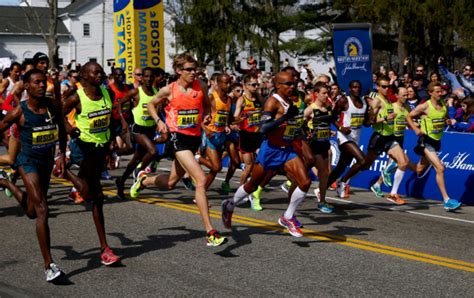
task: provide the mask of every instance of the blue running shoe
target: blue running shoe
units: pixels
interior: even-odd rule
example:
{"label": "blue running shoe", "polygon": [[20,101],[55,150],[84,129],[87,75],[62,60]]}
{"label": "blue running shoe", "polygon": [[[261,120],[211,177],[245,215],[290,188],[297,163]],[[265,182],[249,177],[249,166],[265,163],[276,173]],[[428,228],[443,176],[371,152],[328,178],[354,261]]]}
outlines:
{"label": "blue running shoe", "polygon": [[462,203],[457,200],[453,199],[449,199],[448,201],[444,202],[443,206],[445,210],[449,211],[453,211],[461,207]]}
{"label": "blue running shoe", "polygon": [[392,187],[392,179],[390,174],[387,170],[386,172],[386,167],[382,172],[383,183],[388,187]]}
{"label": "blue running shoe", "polygon": [[301,224],[297,218],[295,217],[297,216],[293,216],[292,219],[293,222],[297,228],[303,228],[303,224]]}
{"label": "blue running shoe", "polygon": [[331,205],[326,202],[322,202],[324,203],[318,203],[317,205],[317,209],[318,209],[323,213],[330,214],[334,212],[334,206]]}
{"label": "blue running shoe", "polygon": [[381,186],[376,183],[374,184],[370,187],[371,191],[375,194],[376,198],[383,198],[384,196],[382,191],[380,187]]}

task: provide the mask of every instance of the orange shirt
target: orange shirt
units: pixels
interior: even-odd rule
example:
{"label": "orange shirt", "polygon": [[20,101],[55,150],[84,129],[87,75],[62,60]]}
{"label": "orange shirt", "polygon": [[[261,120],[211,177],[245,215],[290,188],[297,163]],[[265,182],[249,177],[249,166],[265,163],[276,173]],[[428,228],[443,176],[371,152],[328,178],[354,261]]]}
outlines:
{"label": "orange shirt", "polygon": [[227,96],[227,102],[223,102],[215,90],[212,94],[214,98],[215,102],[215,109],[216,110],[212,111],[211,118],[212,116],[211,122],[208,126],[209,130],[213,132],[225,132],[225,126],[227,125],[230,112],[231,108],[231,99]]}

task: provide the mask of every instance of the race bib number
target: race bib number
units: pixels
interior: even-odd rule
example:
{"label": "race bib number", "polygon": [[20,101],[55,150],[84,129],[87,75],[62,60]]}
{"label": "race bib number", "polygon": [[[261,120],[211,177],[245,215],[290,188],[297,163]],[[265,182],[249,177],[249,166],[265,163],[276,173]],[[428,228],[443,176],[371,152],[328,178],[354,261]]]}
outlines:
{"label": "race bib number", "polygon": [[45,148],[53,146],[58,139],[58,129],[56,125],[46,125],[48,126],[35,127],[33,128],[32,135],[32,146],[34,149]]}
{"label": "race bib number", "polygon": [[325,128],[327,129],[320,129],[316,131],[315,130],[314,137],[316,140],[317,141],[326,141],[330,139],[330,132],[329,128]]}
{"label": "race bib number", "polygon": [[396,136],[402,136],[404,135],[407,124],[407,122],[405,121],[397,121],[395,125],[394,134]]}
{"label": "race bib number", "polygon": [[[394,125],[394,119],[390,120],[387,120],[387,124],[390,125]],[[393,107],[392,109],[388,109],[387,111],[387,115],[388,114],[394,113]]]}
{"label": "race bib number", "polygon": [[251,127],[260,125],[261,115],[261,114],[260,110],[258,110],[254,111],[248,112],[248,127]]}
{"label": "race bib number", "polygon": [[147,104],[142,104],[142,120],[152,120],[152,116],[151,118],[149,111],[147,107]]}
{"label": "race bib number", "polygon": [[364,119],[364,114],[352,114],[352,116],[350,125],[352,129],[358,129],[362,127]]}
{"label": "race bib number", "polygon": [[199,112],[199,110],[195,109],[191,109],[193,110],[182,110],[178,111],[178,129],[195,128],[198,126]]}
{"label": "race bib number", "polygon": [[444,129],[444,119],[432,119],[432,126],[433,128],[432,133],[434,133],[434,134],[442,132]]}
{"label": "race bib number", "polygon": [[286,141],[291,141],[294,139],[299,128],[296,121],[294,120],[290,120],[292,121],[288,121],[288,123],[286,127],[283,135],[283,139]]}
{"label": "race bib number", "polygon": [[219,127],[224,127],[227,125],[229,113],[228,111],[217,111],[217,113],[215,119],[214,126]]}
{"label": "race bib number", "polygon": [[110,109],[107,109],[103,110],[91,113],[88,114],[89,126],[89,132],[95,134],[104,132],[108,130],[110,123],[111,110]]}

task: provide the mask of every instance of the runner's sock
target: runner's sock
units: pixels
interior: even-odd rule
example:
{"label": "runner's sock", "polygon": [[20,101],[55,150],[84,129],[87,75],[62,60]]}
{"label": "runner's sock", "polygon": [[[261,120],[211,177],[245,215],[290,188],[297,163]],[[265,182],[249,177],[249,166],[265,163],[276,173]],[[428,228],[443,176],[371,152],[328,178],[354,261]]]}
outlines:
{"label": "runner's sock", "polygon": [[[246,197],[247,197],[251,194],[247,193],[244,189],[244,185],[241,185],[236,191],[232,200],[230,200],[231,204],[227,205],[230,206],[228,207],[233,209],[233,207]],[[231,211],[233,210],[228,210]]]}
{"label": "runner's sock", "polygon": [[404,176],[405,173],[406,172],[399,169],[398,168],[395,172],[393,186],[391,192],[392,196],[393,195],[398,193],[398,189]]}
{"label": "runner's sock", "polygon": [[293,216],[299,204],[304,200],[307,193],[302,191],[298,186],[294,191],[291,197],[291,200],[287,209],[284,214],[285,219],[291,219]]}
{"label": "runner's sock", "polygon": [[397,164],[393,159],[390,164],[386,167],[385,171],[388,173],[392,173],[397,167]]}

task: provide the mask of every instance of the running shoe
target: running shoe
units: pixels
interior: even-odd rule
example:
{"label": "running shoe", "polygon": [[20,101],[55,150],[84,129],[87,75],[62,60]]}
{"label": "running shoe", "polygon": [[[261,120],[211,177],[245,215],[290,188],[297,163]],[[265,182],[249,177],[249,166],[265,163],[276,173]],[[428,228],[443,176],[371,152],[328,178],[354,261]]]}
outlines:
{"label": "running shoe", "polygon": [[147,173],[144,171],[140,171],[137,176],[137,179],[131,187],[130,190],[130,197],[133,199],[137,198],[139,195],[142,188],[142,184],[143,180],[147,177]]}
{"label": "running shoe", "polygon": [[344,197],[345,199],[349,199],[350,197],[350,186],[347,182],[344,188]]}
{"label": "running shoe", "polygon": [[124,189],[124,185],[121,182],[121,177],[117,177],[119,178],[116,178],[115,183],[117,188],[117,192],[116,196],[121,199],[125,199]]}
{"label": "running shoe", "polygon": [[390,173],[386,171],[386,167],[382,172],[382,176],[384,185],[386,185],[388,187],[392,187],[392,179]]}
{"label": "running shoe", "polygon": [[148,167],[146,168],[149,168],[150,172],[148,173],[152,172],[150,173],[155,173],[157,169],[157,163],[156,161],[152,161]]}
{"label": "running shoe", "polygon": [[222,192],[225,194],[229,194],[231,192],[231,188],[228,182],[224,181],[223,183],[222,181],[221,188]]}
{"label": "running shoe", "polygon": [[139,168],[140,169],[142,165],[141,161],[133,171],[132,173],[134,181],[137,179],[138,173],[140,172]]}
{"label": "running shoe", "polygon": [[314,189],[314,191],[316,198],[317,202],[320,202],[320,190],[321,189],[318,188]]}
{"label": "running shoe", "polygon": [[337,196],[342,199],[343,198],[345,198],[345,190],[347,183],[340,181],[337,186],[336,191]]}
{"label": "running shoe", "polygon": [[329,190],[333,191],[337,189],[337,183],[335,182],[331,184],[328,189]]}
{"label": "running shoe", "polygon": [[195,154],[194,159],[195,157],[196,162],[198,162],[198,164],[201,156],[199,154]]}
{"label": "running shoe", "polygon": [[108,168],[110,170],[115,170],[117,167],[118,161],[117,163],[118,155],[114,152],[113,152],[110,157],[109,159],[109,163]]}
{"label": "running shoe", "polygon": [[182,181],[186,189],[189,190],[194,191],[195,189],[195,187],[191,178],[189,177],[184,177],[183,176]]}
{"label": "running shoe", "polygon": [[81,195],[80,195],[78,191],[71,191],[68,196],[68,199],[72,201],[76,204],[80,204],[84,202],[84,200]]}
{"label": "running shoe", "polygon": [[300,229],[297,227],[295,222],[294,221],[294,217],[291,219],[286,219],[283,215],[279,218],[278,222],[281,226],[285,227],[292,236],[297,237],[302,237],[303,235]]}
{"label": "running shoe", "polygon": [[397,194],[388,194],[386,198],[389,201],[394,203],[398,205],[402,205],[406,204],[406,201],[400,198],[401,197]]}
{"label": "running shoe", "polygon": [[288,180],[281,185],[281,189],[285,192],[288,193],[290,188],[292,184],[291,181]]}
{"label": "running shoe", "polygon": [[[12,183],[14,184],[14,172],[10,172],[8,173],[7,174],[7,175],[6,179],[7,179]],[[13,194],[11,190],[7,188],[5,188],[5,192],[6,196],[10,198],[13,197]]]}
{"label": "running shoe", "polygon": [[317,209],[321,211],[323,213],[330,214],[334,212],[334,206],[326,202],[322,202],[317,204]]}
{"label": "running shoe", "polygon": [[449,211],[453,211],[461,207],[462,203],[455,199],[448,199],[448,201],[444,202],[443,206],[445,210]]}
{"label": "running shoe", "polygon": [[292,220],[297,228],[303,228],[303,224],[300,222],[299,221],[296,217],[295,215],[294,217],[293,215]]}
{"label": "running shoe", "polygon": [[259,193],[256,191],[255,191],[248,197],[251,204],[251,209],[255,211],[259,211],[263,210],[263,209],[260,203],[260,193]]}
{"label": "running shoe", "polygon": [[60,165],[59,162],[59,156],[57,156],[56,158],[55,156],[55,161],[52,173],[54,177],[59,177],[61,173],[61,170],[59,166]]}
{"label": "running shoe", "polygon": [[101,259],[101,263],[106,266],[109,266],[116,263],[120,261],[120,257],[116,255],[115,254],[108,246],[103,249],[100,257]]}
{"label": "running shoe", "polygon": [[221,208],[222,220],[224,225],[227,229],[231,229],[232,224],[231,223],[232,219],[233,211],[230,211],[228,207],[231,203],[230,199],[229,199],[222,201],[221,206]]}
{"label": "running shoe", "polygon": [[51,282],[57,278],[63,273],[59,267],[54,263],[50,263],[47,269],[44,270],[46,279],[47,282]]}
{"label": "running shoe", "polygon": [[227,242],[227,238],[220,235],[220,234],[217,230],[213,229],[207,235],[207,240],[206,245],[214,247],[219,246]]}
{"label": "running shoe", "polygon": [[104,180],[111,180],[112,178],[113,177],[109,174],[108,170],[104,170],[101,175],[101,178]]}
{"label": "running shoe", "polygon": [[373,184],[370,188],[371,191],[375,194],[376,198],[383,198],[383,193],[379,184],[375,183],[376,184]]}

